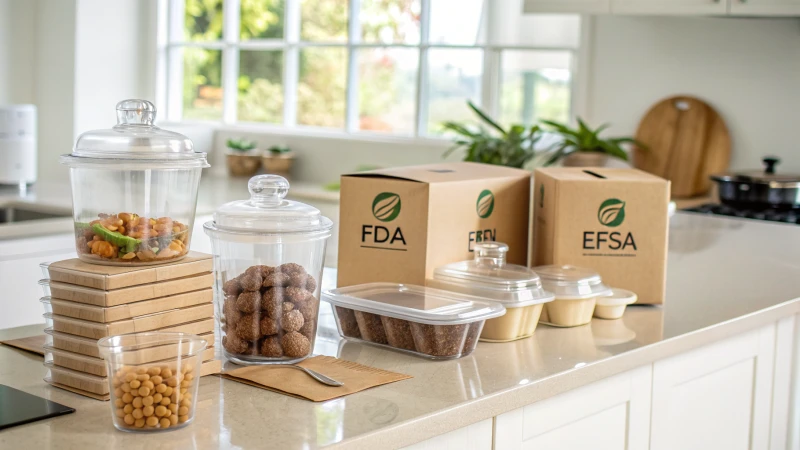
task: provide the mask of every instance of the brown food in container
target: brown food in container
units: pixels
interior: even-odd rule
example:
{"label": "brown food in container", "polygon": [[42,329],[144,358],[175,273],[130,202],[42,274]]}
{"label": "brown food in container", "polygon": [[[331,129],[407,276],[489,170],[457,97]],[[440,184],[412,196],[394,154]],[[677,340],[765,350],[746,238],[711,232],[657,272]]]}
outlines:
{"label": "brown food in container", "polygon": [[388,342],[385,329],[382,320],[382,316],[374,314],[358,311],[353,311],[359,328],[361,338],[368,341],[386,345]]}

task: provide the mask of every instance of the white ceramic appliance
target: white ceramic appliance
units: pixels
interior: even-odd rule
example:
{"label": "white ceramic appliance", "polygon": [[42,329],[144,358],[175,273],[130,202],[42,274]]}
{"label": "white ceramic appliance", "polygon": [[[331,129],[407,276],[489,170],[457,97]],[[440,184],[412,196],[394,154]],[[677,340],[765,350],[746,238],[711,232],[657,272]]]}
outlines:
{"label": "white ceramic appliance", "polygon": [[23,104],[19,105],[0,105],[0,185],[27,185],[36,182],[37,162],[37,111],[34,105]]}

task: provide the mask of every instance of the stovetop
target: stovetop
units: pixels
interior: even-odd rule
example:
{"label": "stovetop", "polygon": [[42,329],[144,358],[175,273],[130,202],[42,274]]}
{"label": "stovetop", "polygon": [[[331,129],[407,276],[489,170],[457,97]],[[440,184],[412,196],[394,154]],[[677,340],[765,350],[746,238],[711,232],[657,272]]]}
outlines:
{"label": "stovetop", "polygon": [[705,204],[700,206],[684,209],[683,211],[693,212],[707,214],[728,216],[770,221],[796,224],[800,224],[800,210],[759,209],[737,208],[721,204]]}

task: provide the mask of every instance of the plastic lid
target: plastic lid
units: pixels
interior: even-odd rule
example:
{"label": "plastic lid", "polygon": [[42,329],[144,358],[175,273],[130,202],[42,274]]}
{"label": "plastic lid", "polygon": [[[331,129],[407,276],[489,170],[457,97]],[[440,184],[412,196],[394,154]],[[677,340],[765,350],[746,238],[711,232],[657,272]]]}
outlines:
{"label": "plastic lid", "polygon": [[322,233],[329,237],[333,221],[321,215],[317,208],[303,203],[284,199],[289,190],[289,182],[283,177],[276,175],[259,175],[249,179],[248,186],[251,197],[247,200],[240,200],[227,203],[219,207],[214,214],[214,220],[203,224],[206,231],[212,233],[216,232],[242,234]]}
{"label": "plastic lid", "polygon": [[506,256],[509,247],[505,243],[493,242],[482,242],[474,245],[474,259],[445,265],[434,270],[433,277],[439,287],[502,302],[507,307],[519,307],[548,302],[554,299],[554,295],[544,290],[539,276],[528,267],[506,263]]}
{"label": "plastic lid", "polygon": [[549,265],[536,267],[532,268],[541,277],[544,288],[554,293],[556,299],[575,300],[593,297],[607,296],[611,294],[610,288],[603,284],[600,275],[593,270],[569,265]]}
{"label": "plastic lid", "polygon": [[389,283],[370,283],[323,291],[323,299],[333,305],[420,323],[435,325],[453,325],[470,323],[505,315],[505,307],[499,303],[483,300],[479,298],[458,293],[420,286]]}
{"label": "plastic lid", "polygon": [[61,156],[61,163],[70,166],[101,163],[106,164],[123,161],[135,163],[149,163],[156,169],[182,167],[210,167],[206,160],[206,153],[194,152],[192,140],[181,134],[161,129],[153,124],[156,114],[156,108],[150,101],[133,99],[121,101],[116,105],[117,125],[110,129],[88,131],[80,135],[71,154]]}
{"label": "plastic lid", "polygon": [[597,299],[597,305],[606,306],[626,305],[636,303],[638,296],[634,292],[619,288],[611,288],[611,295],[602,297]]}

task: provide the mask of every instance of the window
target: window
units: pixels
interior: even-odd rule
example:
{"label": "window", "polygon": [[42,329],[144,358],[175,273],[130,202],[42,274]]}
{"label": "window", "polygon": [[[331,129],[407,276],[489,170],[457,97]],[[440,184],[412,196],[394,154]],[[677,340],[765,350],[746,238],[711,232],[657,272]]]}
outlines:
{"label": "window", "polygon": [[228,123],[254,123],[293,128],[316,127],[350,133],[374,133],[405,136],[430,136],[440,134],[442,121],[475,121],[465,102],[471,100],[505,123],[531,123],[541,118],[565,121],[570,118],[575,57],[578,48],[580,20],[576,15],[521,15],[521,0],[163,0],[162,12],[159,100],[169,120],[201,120]]}

